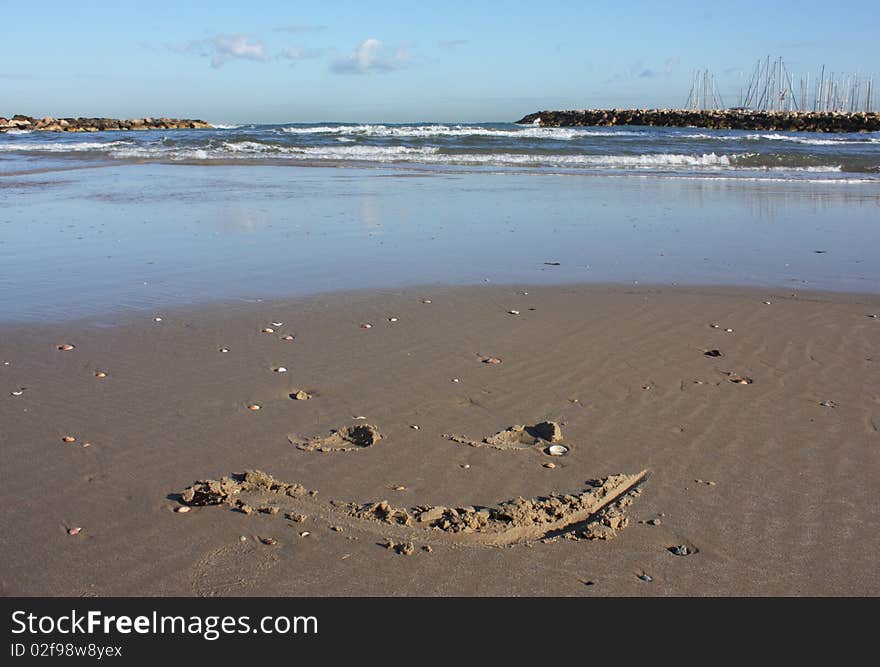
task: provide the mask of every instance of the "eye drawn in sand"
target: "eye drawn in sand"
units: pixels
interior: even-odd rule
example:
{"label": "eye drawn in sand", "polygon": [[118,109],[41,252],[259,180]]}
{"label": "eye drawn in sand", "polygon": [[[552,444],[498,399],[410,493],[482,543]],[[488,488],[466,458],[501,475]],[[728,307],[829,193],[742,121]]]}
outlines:
{"label": "eye drawn in sand", "polygon": [[[447,439],[474,447],[489,447],[501,450],[524,450],[546,445],[558,443],[563,440],[561,426],[555,421],[544,421],[531,426],[523,425],[515,425],[478,441],[465,436],[454,434],[443,434]],[[568,452],[566,447],[562,452],[556,447],[547,447],[544,452],[553,455],[558,455]]]}
{"label": "eye drawn in sand", "polygon": [[[248,470],[244,474],[198,482],[183,491],[180,498],[183,505],[194,506],[222,505],[234,510],[278,516],[308,515],[327,525],[369,531],[395,543],[415,542],[480,547],[503,547],[524,543],[556,541],[560,539],[610,540],[629,523],[625,510],[641,492],[641,485],[647,478],[648,472],[613,475],[589,482],[579,492],[506,500],[492,506],[471,506],[457,507],[433,506],[395,507],[386,500],[366,503],[318,500],[314,491],[307,491],[301,484],[281,482],[263,471]],[[262,512],[265,507],[280,508],[283,512]]]}
{"label": "eye drawn in sand", "polygon": [[324,437],[317,437],[304,440],[297,435],[289,435],[288,440],[299,449],[306,451],[330,452],[335,451],[355,451],[375,445],[382,437],[378,427],[368,424],[357,424],[334,430],[330,436]]}

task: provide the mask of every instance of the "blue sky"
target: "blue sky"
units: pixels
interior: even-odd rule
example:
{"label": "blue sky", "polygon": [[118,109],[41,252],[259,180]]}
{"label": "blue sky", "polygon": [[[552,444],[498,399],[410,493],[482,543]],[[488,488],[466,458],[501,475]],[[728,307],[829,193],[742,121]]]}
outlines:
{"label": "blue sky", "polygon": [[0,0],[0,114],[201,117],[215,122],[406,121],[508,121],[539,109],[598,107],[680,107],[686,102],[693,70],[707,68],[713,72],[728,106],[735,104],[759,56],[782,56],[795,76],[814,76],[823,62],[828,70],[871,73],[880,89],[880,3],[875,1],[827,2],[601,2],[455,2],[181,2],[57,2],[50,0],[33,3]]}

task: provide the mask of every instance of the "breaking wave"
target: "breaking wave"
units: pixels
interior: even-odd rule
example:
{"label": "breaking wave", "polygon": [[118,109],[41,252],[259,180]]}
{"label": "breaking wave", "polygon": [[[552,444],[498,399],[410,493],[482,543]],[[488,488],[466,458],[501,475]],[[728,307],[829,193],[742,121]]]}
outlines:
{"label": "breaking wave", "polygon": [[447,137],[483,137],[562,140],[566,141],[583,137],[616,137],[631,136],[636,137],[648,135],[645,131],[601,129],[522,127],[522,129],[497,129],[478,126],[437,124],[433,125],[403,126],[393,126],[378,124],[364,124],[360,125],[319,126],[307,127],[288,126],[280,128],[283,132],[296,135],[347,135],[363,137],[389,137],[412,138]]}
{"label": "breaking wave", "polygon": [[880,134],[819,135],[811,133],[744,132],[665,128],[548,128],[507,124],[323,124],[305,125],[223,125],[211,130],[185,131],[99,132],[85,136],[42,132],[0,134],[0,153],[7,159],[38,159],[42,156],[82,161],[114,159],[180,163],[234,161],[245,163],[369,166],[398,164],[462,170],[497,168],[522,171],[684,175],[759,178],[841,178],[855,173],[867,179],[880,183]]}
{"label": "breaking wave", "polygon": [[734,135],[726,134],[693,133],[678,135],[682,138],[705,140],[728,141],[785,141],[804,145],[825,146],[866,145],[880,142],[880,137],[868,136],[861,138],[852,138],[850,134],[842,138],[821,138],[791,134],[770,133],[764,134],[755,133]]}
{"label": "breaking wave", "polygon": [[35,152],[56,153],[87,152],[104,151],[120,146],[132,146],[135,142],[125,141],[117,141],[101,142],[97,141],[87,142],[32,142],[26,143],[0,142],[0,152]]}

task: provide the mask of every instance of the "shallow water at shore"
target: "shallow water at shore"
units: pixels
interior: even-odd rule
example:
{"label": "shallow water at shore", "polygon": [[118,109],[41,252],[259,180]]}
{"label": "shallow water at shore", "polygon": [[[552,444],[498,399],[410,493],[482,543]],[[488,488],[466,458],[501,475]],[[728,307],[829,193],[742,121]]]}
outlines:
{"label": "shallow water at shore", "polygon": [[875,183],[803,183],[766,180],[596,176],[510,173],[454,173],[402,168],[327,168],[230,165],[121,164],[3,176],[0,185],[0,319],[10,321],[77,318],[112,311],[160,309],[184,304],[233,299],[258,299],[341,290],[431,284],[628,282],[760,286],[864,292],[880,292],[880,190]]}

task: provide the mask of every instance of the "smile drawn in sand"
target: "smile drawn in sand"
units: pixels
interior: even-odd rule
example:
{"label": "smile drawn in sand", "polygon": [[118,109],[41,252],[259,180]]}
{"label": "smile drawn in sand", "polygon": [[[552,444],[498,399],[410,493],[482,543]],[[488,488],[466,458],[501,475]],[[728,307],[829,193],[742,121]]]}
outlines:
{"label": "smile drawn in sand", "polygon": [[248,470],[244,474],[197,482],[182,492],[179,502],[190,507],[222,505],[249,515],[312,516],[330,526],[369,530],[396,541],[412,541],[463,546],[496,547],[559,539],[611,539],[629,523],[625,510],[641,492],[640,485],[649,477],[646,469],[634,475],[620,474],[590,481],[580,492],[509,500],[487,507],[418,506],[409,508],[394,507],[387,501],[364,503],[316,500],[317,493],[295,483],[282,482],[262,471]]}

